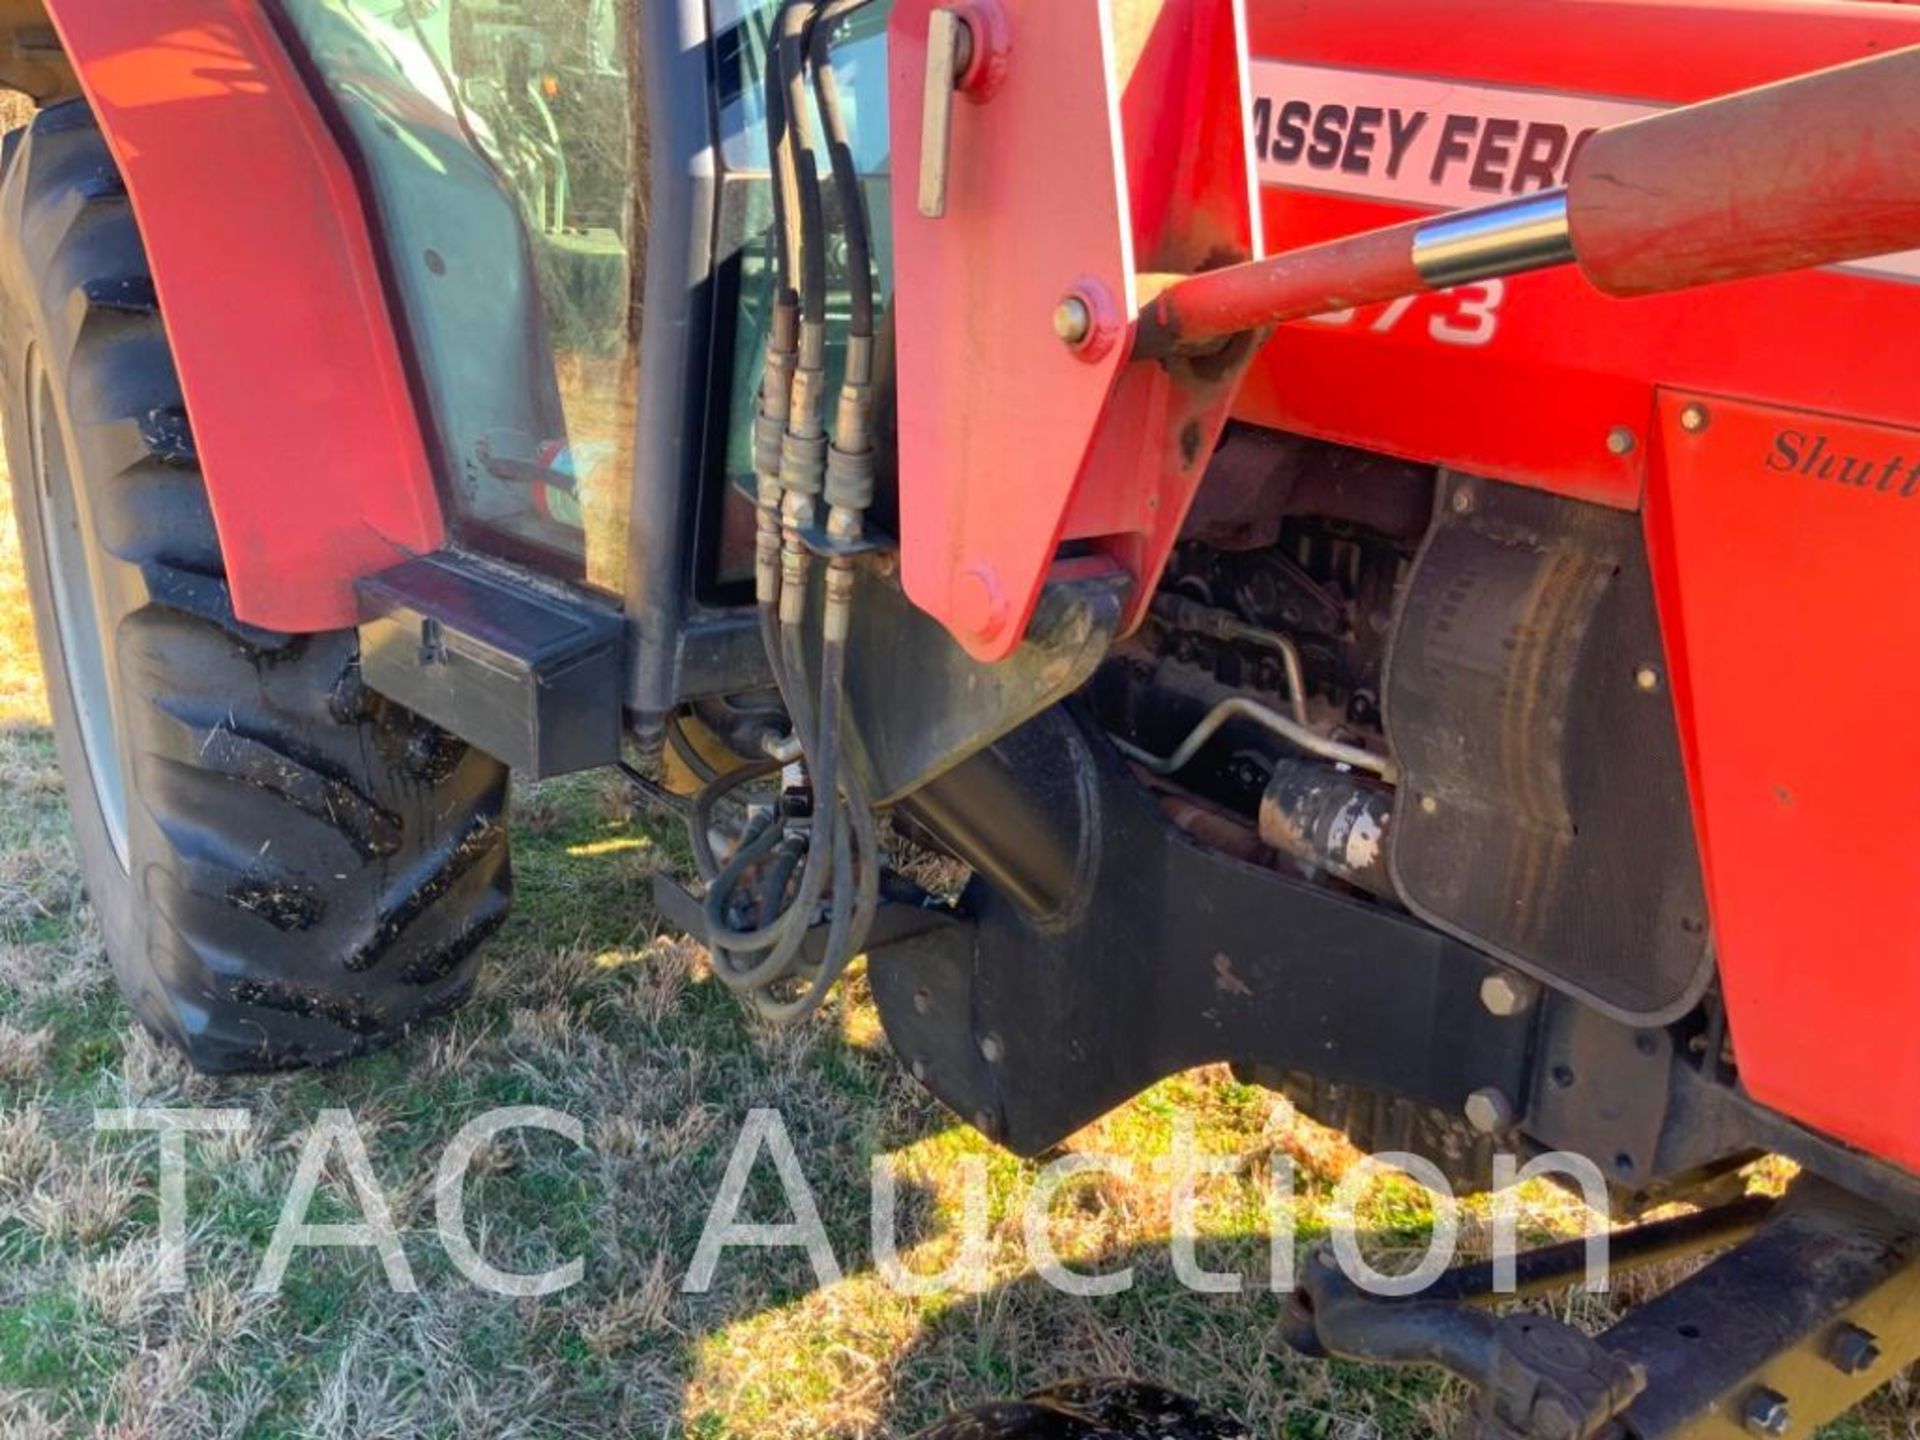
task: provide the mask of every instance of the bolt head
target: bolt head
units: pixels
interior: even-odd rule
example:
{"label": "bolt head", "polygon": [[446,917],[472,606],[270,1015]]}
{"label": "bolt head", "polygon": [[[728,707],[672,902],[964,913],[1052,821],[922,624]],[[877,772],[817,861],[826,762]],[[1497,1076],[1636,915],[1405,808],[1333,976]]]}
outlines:
{"label": "bolt head", "polygon": [[1004,1044],[997,1035],[989,1034],[979,1040],[979,1049],[982,1056],[988,1063],[998,1063],[1004,1056]]}
{"label": "bolt head", "polygon": [[1778,1437],[1786,1435],[1791,1427],[1791,1413],[1788,1399],[1777,1391],[1763,1387],[1749,1395],[1742,1408],[1743,1425],[1750,1434],[1766,1437]]}
{"label": "bolt head", "polygon": [[1482,1134],[1495,1134],[1511,1125],[1515,1117],[1513,1104],[1504,1093],[1496,1088],[1489,1087],[1473,1092],[1464,1105],[1464,1115],[1470,1125]]}
{"label": "bolt head", "polygon": [[1475,509],[1476,501],[1472,490],[1464,485],[1454,490],[1451,499],[1451,507],[1454,513],[1461,515],[1468,515]]}
{"label": "bolt head", "polygon": [[1619,457],[1624,457],[1633,453],[1637,446],[1637,438],[1632,430],[1624,426],[1616,426],[1610,430],[1607,439],[1607,447],[1610,453]]}
{"label": "bolt head", "polygon": [[1539,988],[1535,983],[1520,976],[1502,973],[1488,976],[1481,984],[1480,997],[1484,1008],[1493,1015],[1504,1018],[1522,1014],[1532,1006]]}
{"label": "bolt head", "polygon": [[1071,295],[1062,301],[1054,313],[1053,325],[1056,336],[1065,344],[1075,346],[1085,343],[1093,332],[1094,318],[1092,310],[1086,300],[1077,295]]}
{"label": "bolt head", "polygon": [[1421,797],[1419,804],[1421,810],[1424,814],[1431,815],[1437,814],[1439,807],[1438,799],[1430,794]]}
{"label": "bolt head", "polygon": [[986,567],[973,567],[956,580],[953,600],[955,625],[982,641],[991,641],[999,635],[1007,623],[1007,604],[996,574]]}
{"label": "bolt head", "polygon": [[1660,673],[1654,666],[1642,666],[1636,672],[1635,681],[1638,688],[1644,693],[1653,693],[1659,691],[1661,680]]}
{"label": "bolt head", "polygon": [[930,1071],[925,1062],[920,1060],[914,1060],[911,1066],[911,1072],[915,1081],[924,1085],[929,1077]]}
{"label": "bolt head", "polygon": [[1864,1374],[1874,1368],[1883,1356],[1876,1337],[1858,1326],[1849,1324],[1839,1327],[1828,1347],[1828,1359],[1843,1375],[1854,1376]]}
{"label": "bolt head", "polygon": [[1705,406],[1696,403],[1687,405],[1681,414],[1680,421],[1683,431],[1692,434],[1697,434],[1706,430],[1710,423],[1710,413]]}

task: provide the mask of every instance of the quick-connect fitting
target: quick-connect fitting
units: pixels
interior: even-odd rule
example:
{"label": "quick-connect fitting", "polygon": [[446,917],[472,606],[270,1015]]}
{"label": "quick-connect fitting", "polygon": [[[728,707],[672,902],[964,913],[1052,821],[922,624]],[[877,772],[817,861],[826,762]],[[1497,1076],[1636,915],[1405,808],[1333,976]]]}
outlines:
{"label": "quick-connect fitting", "polygon": [[823,623],[823,639],[830,644],[844,644],[849,638],[856,570],[853,562],[845,558],[835,558],[828,566],[825,589],[826,593]]}
{"label": "quick-connect fitting", "polygon": [[826,330],[823,322],[807,320],[800,327],[799,359],[793,382],[791,415],[783,442],[780,478],[782,491],[781,512],[783,535],[779,610],[782,625],[799,626],[805,619],[811,559],[804,537],[816,527],[819,497],[825,485],[830,443],[823,424],[825,382]]}
{"label": "quick-connect fitting", "polygon": [[762,605],[777,605],[781,591],[781,570],[782,536],[778,503],[770,506],[763,504],[756,507],[756,601]]}
{"label": "quick-connect fitting", "polygon": [[778,303],[769,336],[753,434],[753,460],[759,504],[778,505],[778,490],[785,436],[790,422],[795,373],[799,362],[799,322],[797,305],[788,298]]}
{"label": "quick-connect fitting", "polygon": [[797,627],[804,623],[811,570],[811,554],[790,529],[782,549],[779,615],[781,625]]}
{"label": "quick-connect fitting", "polygon": [[788,298],[777,305],[767,348],[762,387],[753,430],[753,460],[756,479],[756,599],[763,605],[776,604],[780,593],[780,512],[783,494],[781,475],[786,434],[790,419],[794,376],[799,362],[799,307]]}
{"label": "quick-connect fitting", "polygon": [[829,456],[825,495],[829,507],[827,529],[829,536],[836,541],[854,542],[863,538],[865,513],[873,501],[876,470],[875,457],[871,450],[851,455],[836,446]]}
{"label": "quick-connect fitting", "polygon": [[840,541],[858,541],[864,533],[864,515],[874,499],[876,468],[872,427],[873,399],[871,383],[872,341],[864,336],[849,339],[845,381],[839,394],[834,441],[828,457],[824,493],[829,510],[827,528],[829,536]]}
{"label": "quick-connect fitting", "polygon": [[782,447],[780,475],[783,490],[817,497],[824,484],[828,443],[824,427],[824,408],[826,345],[825,324],[814,320],[801,323],[798,362],[792,378],[790,410]]}

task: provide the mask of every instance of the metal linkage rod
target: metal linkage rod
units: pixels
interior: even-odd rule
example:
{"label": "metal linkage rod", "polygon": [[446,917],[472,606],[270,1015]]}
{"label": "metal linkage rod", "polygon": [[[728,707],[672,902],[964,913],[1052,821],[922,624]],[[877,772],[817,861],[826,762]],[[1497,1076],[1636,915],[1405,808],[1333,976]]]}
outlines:
{"label": "metal linkage rod", "polygon": [[1434,219],[1414,221],[1191,277],[1142,277],[1161,288],[1141,318],[1135,353],[1148,358],[1215,348],[1236,335],[1335,310],[1380,303],[1474,280],[1518,275],[1571,263],[1607,295],[1636,296],[1866,258],[1920,247],[1920,46],[1611,127],[1592,136],[1573,163],[1566,187]]}

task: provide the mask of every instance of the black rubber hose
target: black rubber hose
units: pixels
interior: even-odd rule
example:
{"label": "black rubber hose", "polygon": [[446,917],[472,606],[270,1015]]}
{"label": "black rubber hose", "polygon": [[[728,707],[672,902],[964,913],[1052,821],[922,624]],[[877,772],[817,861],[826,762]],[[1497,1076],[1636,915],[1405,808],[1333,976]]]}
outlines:
{"label": "black rubber hose", "polygon": [[797,227],[798,180],[793,163],[792,138],[787,116],[787,90],[780,58],[778,34],[781,21],[777,16],[769,36],[765,60],[764,104],[768,134],[768,149],[774,222],[773,232],[777,283],[776,303],[798,299],[797,278],[801,240]]}
{"label": "black rubber hose", "polygon": [[[842,826],[836,837],[834,861],[835,900],[822,965],[811,973],[796,972],[794,977],[805,982],[804,992],[786,1001],[776,1000],[768,990],[757,991],[752,999],[758,1013],[771,1023],[790,1024],[806,1018],[818,1009],[854,961],[864,952],[878,906],[881,858],[875,844],[877,830],[872,809],[860,795],[850,794],[847,799],[852,827]],[[854,878],[854,856],[858,848],[860,863],[858,882]]]}
{"label": "black rubber hose", "polygon": [[[761,602],[758,607],[760,636],[778,692],[788,711],[790,723],[793,722],[795,711],[792,695],[792,687],[780,641],[777,602]],[[799,736],[797,724],[794,733]]]}
{"label": "black rubber hose", "polygon": [[815,155],[813,128],[808,116],[809,98],[806,77],[808,43],[818,9],[818,0],[789,0],[780,13],[778,49],[780,67],[786,90],[786,129],[793,173],[798,189],[799,219],[802,242],[798,263],[803,321],[819,324],[826,323],[827,277],[823,194]]}
{"label": "black rubber hose", "polygon": [[[850,304],[850,339],[871,340],[877,329],[871,217],[853,150],[832,56],[835,26],[854,13],[869,6],[873,0],[829,0],[817,15],[810,42],[816,98],[825,125],[832,172],[847,237]],[[882,864],[872,803],[855,768],[843,762],[842,788],[855,831],[854,840],[861,867],[859,896],[842,966],[863,951],[877,908]],[[862,384],[871,383],[871,373],[850,377]],[[853,736],[850,717],[843,722],[850,740]],[[862,348],[871,370],[871,349]]]}
{"label": "black rubber hose", "polygon": [[[768,44],[765,95],[775,223],[777,285],[781,304],[793,303],[795,283],[815,267],[821,272],[821,312],[824,316],[824,261],[817,173],[810,151],[803,80],[795,81],[794,58],[804,59],[804,38],[819,0],[787,0],[777,13]],[[712,808],[736,785],[708,785],[696,802],[691,837],[698,865],[710,882],[705,907],[716,975],[733,988],[748,989],[779,973],[803,940],[825,880],[826,861],[807,863],[793,904],[764,926],[748,933],[732,930],[730,918],[744,877],[786,838],[787,828],[777,822],[742,847],[729,864],[721,868],[710,844]],[[763,640],[775,678],[806,754],[805,702],[784,666],[775,606],[762,602],[760,612]],[[825,836],[815,833],[815,843],[832,838],[832,806],[827,807]],[[764,950],[772,951],[762,961],[749,964],[742,955]],[[783,862],[775,868],[783,877],[792,872]],[[763,776],[780,767],[752,767]]]}
{"label": "black rubber hose", "polygon": [[[793,901],[774,922],[744,939],[772,938],[773,944],[760,959],[748,964],[742,953],[752,951],[730,940],[726,946],[714,945],[715,972],[728,987],[751,997],[794,973],[832,869],[832,849],[841,834],[832,807],[818,816],[801,858],[801,880]],[[716,896],[725,897],[737,889],[744,867],[730,871],[708,896],[709,923],[714,923]],[[727,933],[716,925],[715,934]]]}
{"label": "black rubber hose", "polygon": [[805,843],[802,837],[790,836],[788,843],[777,852],[767,878],[761,885],[759,897],[761,914],[776,914],[785,910],[788,891],[805,850]]}
{"label": "black rubber hose", "polygon": [[[762,909],[780,904],[796,866],[803,867],[794,900],[757,932],[732,932],[727,923],[739,888],[748,872],[778,849],[779,825],[748,844],[711,883],[706,908],[714,944],[716,972],[729,986],[746,992],[762,1015],[777,1021],[797,1020],[817,1007],[866,942],[877,908],[881,866],[875,817],[863,783],[841,757],[846,658],[844,640],[823,644],[818,709],[810,707],[800,630],[780,623],[772,606],[761,606],[762,637],[815,787],[815,816],[803,855],[787,850],[761,886]],[[803,320],[825,325],[828,293],[825,206],[808,114],[806,72],[810,55],[814,65],[814,95],[827,125],[830,162],[848,236],[851,338],[871,340],[875,328],[871,228],[831,63],[829,21],[851,13],[870,0],[786,0],[776,21],[777,96],[774,65],[769,65],[767,104],[771,153],[775,164],[776,223],[781,235],[782,295],[797,277]],[[824,964],[810,974],[799,961],[830,871],[834,882]],[[785,1003],[774,998],[772,986],[795,979],[808,982],[804,994]],[[696,814],[704,827],[720,794],[703,794]],[[714,860],[704,832],[695,849]],[[767,951],[759,963],[744,963],[744,953]]]}
{"label": "black rubber hose", "polygon": [[[757,835],[746,840],[709,888],[704,907],[711,941],[710,947],[714,971],[731,988],[745,988],[740,978],[757,968],[740,959],[731,944],[723,943],[721,937],[733,935],[729,913],[747,872],[771,855],[786,837],[781,825],[769,824]],[[782,915],[782,923],[790,917]]]}
{"label": "black rubber hose", "polygon": [[851,898],[853,890],[852,842],[845,826],[836,829],[832,859],[834,895],[827,937],[824,944],[825,964],[811,973],[796,965],[779,979],[801,981],[807,988],[798,996],[785,1000],[777,999],[771,984],[753,990],[750,999],[758,1015],[772,1024],[791,1024],[816,1010],[848,963],[843,958],[854,905]]}
{"label": "black rubber hose", "polygon": [[[870,340],[875,334],[875,292],[872,269],[872,226],[856,163],[832,59],[833,26],[846,16],[870,4],[872,0],[836,0],[823,8],[811,32],[810,47],[816,99],[825,125],[831,168],[847,238],[851,337]],[[871,376],[859,377],[864,384]]]}
{"label": "black rubber hose", "polygon": [[[840,742],[839,703],[823,706],[817,736],[801,735],[804,752],[812,759],[816,800],[812,830],[799,888],[792,906],[773,922],[754,932],[733,932],[726,921],[733,891],[749,866],[736,861],[709,890],[705,912],[716,949],[729,953],[767,951],[764,958],[750,967],[735,968],[728,962],[717,963],[716,970],[730,987],[752,991],[789,974],[825,889],[840,821],[836,784],[838,747]],[[822,695],[838,697],[844,689],[845,645],[831,642],[823,648]],[[789,672],[797,677],[805,673],[797,630],[783,626]]]}
{"label": "black rubber hose", "polygon": [[778,762],[766,761],[745,765],[716,778],[696,795],[688,823],[690,840],[698,867],[704,879],[713,882],[723,870],[711,848],[711,832],[714,812],[720,800],[745,785],[778,773],[781,768]]}
{"label": "black rubber hose", "polygon": [[[822,893],[831,861],[830,841],[837,808],[829,785],[834,767],[828,763],[824,776],[817,760],[813,777],[816,790],[814,831],[795,903],[774,920],[753,932],[734,932],[726,921],[734,891],[749,865],[730,866],[710,885],[705,912],[715,954],[716,972],[732,989],[751,989],[778,975],[802,943]],[[838,743],[837,722],[830,737],[816,734],[810,698],[804,683],[805,668],[798,632],[779,625],[767,606],[760,607],[763,641],[776,672],[801,753],[810,759],[826,754],[820,747],[829,738]],[[772,951],[763,961],[749,966],[740,962],[734,952],[751,952]]]}
{"label": "black rubber hose", "polygon": [[[747,871],[770,851],[771,845],[750,855],[745,848],[710,886],[704,908],[717,960],[724,951],[727,960],[721,975],[734,988],[752,989],[780,976],[791,962],[805,936],[826,887],[830,858],[827,848],[836,827],[833,807],[816,808],[800,883],[793,904],[772,921],[753,931],[733,931],[728,916],[735,894]],[[769,827],[768,834],[784,838],[785,829],[777,824]],[[749,964],[738,957],[756,954],[763,957]]]}
{"label": "black rubber hose", "polygon": [[878,910],[880,885],[884,868],[884,858],[879,845],[877,820],[874,806],[863,782],[857,779],[853,767],[848,766],[845,791],[854,829],[854,838],[861,857],[862,870],[858,889],[853,931],[848,943],[849,959],[864,952]]}
{"label": "black rubber hose", "polygon": [[[819,1007],[854,960],[864,952],[878,908],[883,859],[878,842],[878,827],[870,797],[856,768],[840,759],[838,784],[843,798],[836,796],[836,809],[843,804],[847,813],[836,829],[834,855],[834,899],[823,964],[800,996],[783,1002],[760,990],[753,995],[754,1008],[768,1021],[785,1024],[803,1019]],[[823,653],[823,692],[830,683],[844,693],[845,646],[836,644]],[[858,881],[854,880],[853,861],[857,852],[859,863]],[[839,732],[840,724],[821,727]]]}

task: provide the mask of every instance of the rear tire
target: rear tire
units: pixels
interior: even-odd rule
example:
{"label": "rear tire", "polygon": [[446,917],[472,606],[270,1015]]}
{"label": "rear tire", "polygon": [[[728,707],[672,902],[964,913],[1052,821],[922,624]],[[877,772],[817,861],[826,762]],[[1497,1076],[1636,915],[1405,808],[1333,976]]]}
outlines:
{"label": "rear tire", "polygon": [[125,188],[86,104],[53,106],[7,140],[0,189],[0,414],[54,726],[86,879],[119,984],[140,1019],[202,1069],[224,1072],[334,1063],[377,1047],[466,998],[475,979],[475,949],[506,917],[510,891],[504,766],[363,687],[353,632],[295,636],[258,630],[233,616],[219,545],[152,280]]}

